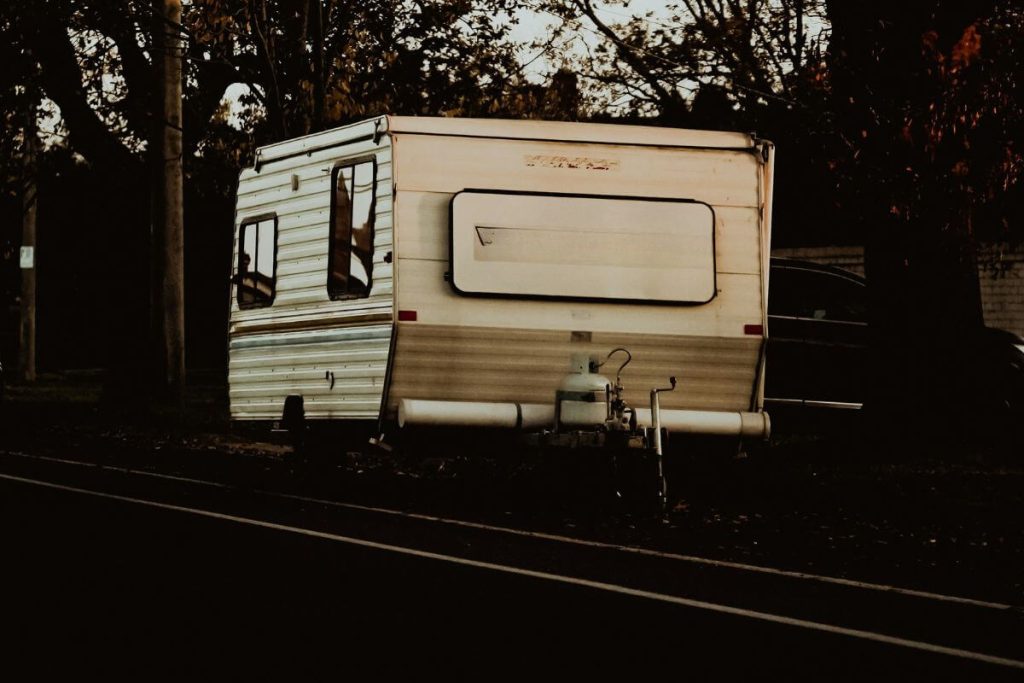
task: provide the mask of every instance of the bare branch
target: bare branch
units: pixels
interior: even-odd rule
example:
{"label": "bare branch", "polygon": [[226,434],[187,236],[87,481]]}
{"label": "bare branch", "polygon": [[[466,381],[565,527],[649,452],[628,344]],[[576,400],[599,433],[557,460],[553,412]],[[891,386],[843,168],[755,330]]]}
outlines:
{"label": "bare branch", "polygon": [[673,118],[686,113],[686,106],[679,94],[666,89],[659,78],[638,55],[637,51],[627,43],[612,29],[599,18],[590,0],[572,0],[574,5],[589,18],[599,32],[615,45],[620,58],[644,80],[653,90],[660,102],[665,113]]}
{"label": "bare branch", "polygon": [[40,78],[45,94],[58,105],[68,129],[70,138],[76,150],[97,166],[129,168],[140,165],[141,160],[122,143],[90,105],[75,51],[61,22],[43,12],[39,12],[26,22],[27,36],[33,53],[41,66]]}

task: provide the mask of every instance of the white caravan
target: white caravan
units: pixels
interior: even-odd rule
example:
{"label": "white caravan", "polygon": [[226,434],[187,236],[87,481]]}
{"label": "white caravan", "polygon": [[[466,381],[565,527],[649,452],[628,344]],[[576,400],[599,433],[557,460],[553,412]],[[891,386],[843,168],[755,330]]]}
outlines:
{"label": "white caravan", "polygon": [[[749,134],[587,123],[383,116],[260,148],[238,183],[230,311],[229,385],[231,417],[239,421],[378,420],[383,427],[411,424],[555,430],[564,425],[601,427],[607,416],[625,423],[624,403],[633,428],[653,423],[651,390],[678,376],[678,389],[660,395],[660,424],[670,431],[764,438],[770,427],[762,406],[774,146]],[[620,347],[632,357],[621,376],[626,388],[616,395],[614,381],[595,374],[599,362]],[[620,352],[606,367],[618,367],[628,354]]]}

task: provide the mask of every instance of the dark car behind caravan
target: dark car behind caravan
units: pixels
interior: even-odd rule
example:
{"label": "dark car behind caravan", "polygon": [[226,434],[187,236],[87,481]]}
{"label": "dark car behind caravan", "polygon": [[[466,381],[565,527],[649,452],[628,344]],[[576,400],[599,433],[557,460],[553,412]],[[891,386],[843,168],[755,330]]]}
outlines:
{"label": "dark car behind caravan", "polygon": [[[868,325],[866,280],[857,274],[835,267],[791,259],[773,258],[771,262],[768,311],[769,343],[766,370],[766,408],[774,415],[851,412],[861,410],[866,396]],[[998,419],[1004,427],[1024,422],[1024,339],[1008,331],[984,327],[960,346],[962,357],[950,358],[948,367],[969,376],[970,395],[962,396],[964,407]]]}

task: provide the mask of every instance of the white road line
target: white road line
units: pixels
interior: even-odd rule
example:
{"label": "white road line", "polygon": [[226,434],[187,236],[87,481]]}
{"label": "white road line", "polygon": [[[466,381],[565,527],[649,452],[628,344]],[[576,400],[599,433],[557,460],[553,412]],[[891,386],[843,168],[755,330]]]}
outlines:
{"label": "white road line", "polygon": [[223,489],[228,489],[234,487],[222,483],[141,469],[137,469],[69,459],[58,458],[50,456],[44,456],[14,451],[1,451],[5,455],[9,455],[18,457],[62,464],[74,465],[85,468],[116,472],[124,474],[146,476],[154,478],[190,483]]}
{"label": "white road line", "polygon": [[224,489],[236,488],[222,483],[174,475],[146,470],[135,470],[128,468],[121,468],[109,466],[100,466],[105,469],[121,472],[126,474],[146,476],[156,478],[180,482],[189,483]]}
{"label": "white road line", "polygon": [[[339,508],[368,512],[473,529],[632,554],[642,556],[809,581],[988,609],[1005,610],[1019,609],[1013,605],[856,580],[797,571],[661,551],[651,549],[591,540],[551,533],[518,529],[431,515],[304,496],[263,489],[253,489],[256,494]],[[145,470],[138,470],[30,454],[6,451],[8,455],[87,467],[197,484],[224,489],[233,488],[223,483],[177,476]]]}
{"label": "white road line", "polygon": [[249,518],[75,487],[0,473],[0,479],[160,509],[185,513],[207,518],[242,524],[409,556],[582,587],[740,617],[838,635],[1024,670],[1024,661],[860,630],[702,601],[569,576],[480,561],[356,538]]}
{"label": "white road line", "polygon": [[771,575],[915,597],[925,599],[999,610],[1015,610],[1015,605],[991,602],[912,589],[815,574],[660,551],[644,548],[584,539],[555,534],[517,529],[423,514],[307,497],[298,495],[257,490],[257,493],[330,506],[385,514],[470,528],[602,549],[619,551],[644,556]]}
{"label": "white road line", "polygon": [[10,455],[23,458],[34,459],[64,464],[76,465],[80,466],[99,467],[97,463],[89,463],[84,461],[58,458],[50,456],[42,456],[14,451],[4,451],[4,455]]}

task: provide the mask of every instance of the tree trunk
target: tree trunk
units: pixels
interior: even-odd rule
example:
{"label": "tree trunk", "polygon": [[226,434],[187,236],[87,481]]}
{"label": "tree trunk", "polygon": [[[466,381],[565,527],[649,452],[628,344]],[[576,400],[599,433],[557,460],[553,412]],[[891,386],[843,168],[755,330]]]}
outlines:
{"label": "tree trunk", "polygon": [[958,196],[943,179],[943,169],[907,131],[907,117],[927,109],[936,93],[921,46],[929,30],[947,40],[954,39],[981,9],[968,4],[913,2],[875,6],[870,10],[839,0],[827,3],[832,29],[829,58],[840,133],[854,149],[852,173],[842,200],[863,226],[870,313],[868,392],[866,408],[877,437],[896,447],[930,432],[951,427],[964,397],[960,360],[965,346],[982,325],[976,259],[967,198]]}
{"label": "tree trunk", "polygon": [[36,276],[35,257],[37,212],[36,157],[37,138],[35,102],[30,100],[27,108],[23,144],[22,247],[31,251],[30,262],[21,265],[20,317],[20,335],[18,373],[22,381],[31,382],[36,379]]}
{"label": "tree trunk", "polygon": [[182,72],[183,50],[180,0],[155,0],[155,7],[158,11],[154,33],[154,65],[159,81],[153,143],[150,148],[153,159],[152,209],[153,213],[152,244],[153,322],[160,352],[157,362],[159,370],[158,393],[180,406],[185,383],[183,187],[182,158]]}

